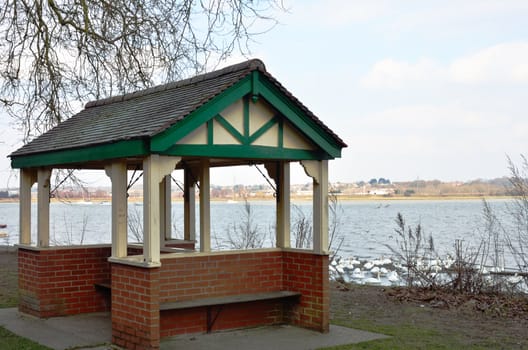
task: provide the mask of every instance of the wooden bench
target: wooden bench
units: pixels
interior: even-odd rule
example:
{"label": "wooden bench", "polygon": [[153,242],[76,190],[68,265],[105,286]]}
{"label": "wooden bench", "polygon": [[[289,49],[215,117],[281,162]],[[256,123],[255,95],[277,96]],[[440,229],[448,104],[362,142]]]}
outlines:
{"label": "wooden bench", "polygon": [[[301,296],[301,293],[289,291],[276,291],[272,292],[268,292],[236,295],[219,297],[215,297],[192,300],[160,303],[160,311],[174,310],[178,310],[199,307],[206,307],[207,315],[207,333],[210,333],[215,322],[222,310],[222,305],[268,300],[278,299],[297,298]],[[212,306],[220,306],[215,316],[213,317],[211,310]]]}

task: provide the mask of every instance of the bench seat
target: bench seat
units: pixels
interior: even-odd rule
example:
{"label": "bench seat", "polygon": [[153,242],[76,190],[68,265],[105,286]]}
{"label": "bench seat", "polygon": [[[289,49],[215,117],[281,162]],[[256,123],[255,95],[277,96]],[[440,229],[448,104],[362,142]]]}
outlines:
{"label": "bench seat", "polygon": [[228,296],[207,298],[201,299],[172,302],[160,303],[160,310],[173,310],[208,306],[221,305],[265,300],[286,298],[293,297],[297,297],[302,294],[298,292],[286,291],[276,291],[272,292],[268,292],[249,294],[234,295]]}
{"label": "bench seat", "polygon": [[[205,298],[200,299],[160,303],[160,311],[179,310],[200,307],[206,307],[206,327],[207,333],[210,333],[216,320],[222,311],[224,305],[239,303],[243,303],[267,300],[293,298],[297,298],[301,296],[302,293],[290,291],[275,291],[271,292],[267,292],[248,294],[232,295],[228,296]],[[219,306],[219,309],[217,310],[215,315],[212,314],[212,306]]]}

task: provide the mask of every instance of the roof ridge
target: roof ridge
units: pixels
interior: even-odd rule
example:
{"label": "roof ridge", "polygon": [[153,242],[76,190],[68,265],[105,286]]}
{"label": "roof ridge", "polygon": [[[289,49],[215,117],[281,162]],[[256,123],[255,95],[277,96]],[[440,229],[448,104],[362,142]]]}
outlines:
{"label": "roof ridge", "polygon": [[252,71],[257,69],[265,72],[266,70],[264,63],[259,59],[251,59],[246,61],[229,66],[224,68],[185,79],[160,85],[137,91],[125,94],[87,102],[85,108],[89,108],[99,106],[125,101],[158,92],[173,89],[179,87],[196,83],[216,78],[223,75],[244,70]]}

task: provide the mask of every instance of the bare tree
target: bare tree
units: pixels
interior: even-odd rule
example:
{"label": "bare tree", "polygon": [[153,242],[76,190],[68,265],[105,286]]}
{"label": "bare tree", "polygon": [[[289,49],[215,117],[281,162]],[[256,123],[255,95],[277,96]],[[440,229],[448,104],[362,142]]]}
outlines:
{"label": "bare tree", "polygon": [[241,217],[240,222],[234,223],[227,228],[227,238],[229,246],[233,249],[246,249],[263,248],[265,237],[265,233],[261,232],[258,225],[254,223],[254,213],[250,203],[245,199],[243,210],[241,213]]}
{"label": "bare tree", "polygon": [[305,213],[301,207],[296,205],[291,205],[294,210],[294,214],[292,224],[292,233],[294,238],[294,242],[296,248],[309,248],[312,246],[313,234],[313,228],[311,215]]}
{"label": "bare tree", "polygon": [[342,228],[342,217],[344,213],[343,209],[335,192],[331,191],[328,196],[329,204],[329,241],[330,261],[334,260],[338,254],[340,250],[345,238],[341,230]]}
{"label": "bare tree", "polygon": [[139,210],[138,206],[134,206],[129,208],[127,221],[128,227],[128,237],[138,243],[143,243],[143,212]]}
{"label": "bare tree", "polygon": [[516,262],[518,268],[524,276],[526,282],[528,283],[528,159],[523,155],[521,155],[521,164],[520,168],[508,157],[509,170],[511,175],[509,180],[513,188],[514,199],[507,209],[512,221],[511,227],[503,228],[507,247],[509,248]]}
{"label": "bare tree", "polygon": [[28,141],[61,122],[86,101],[129,92],[204,71],[237,51],[247,55],[249,42],[258,34],[270,29],[277,23],[273,16],[275,11],[284,9],[280,0],[132,0],[5,0],[0,3],[0,100],[8,113],[15,118],[16,124],[24,133],[24,140]]}

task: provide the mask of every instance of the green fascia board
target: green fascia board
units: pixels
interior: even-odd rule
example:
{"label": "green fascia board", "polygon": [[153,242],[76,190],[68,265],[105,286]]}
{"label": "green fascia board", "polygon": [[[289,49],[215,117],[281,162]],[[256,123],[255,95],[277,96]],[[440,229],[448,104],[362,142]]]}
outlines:
{"label": "green fascia board", "polygon": [[196,157],[225,158],[246,159],[290,160],[316,160],[329,159],[327,154],[320,151],[316,151],[293,149],[288,149],[264,146],[246,145],[174,145],[167,150],[160,153],[164,155]]}
{"label": "green fascia board", "polygon": [[330,140],[326,133],[323,129],[307,116],[305,116],[305,113],[277,88],[262,75],[260,75],[260,85],[258,90],[261,96],[289,120],[295,126],[318,146],[333,158],[340,157],[341,155],[341,147]]}
{"label": "green fascia board", "polygon": [[161,153],[168,149],[185,136],[214,117],[227,107],[251,92],[252,84],[251,75],[249,75],[232,86],[197,109],[171,127],[156,135],[151,138],[150,147],[151,152],[156,153]]}
{"label": "green fascia board", "polygon": [[102,161],[110,159],[121,158],[135,156],[144,156],[150,154],[145,142],[139,138],[135,140],[120,141],[113,143],[84,147],[85,148],[61,150],[24,156],[24,155],[12,157],[11,162],[12,168],[25,168],[64,165],[94,161]]}

